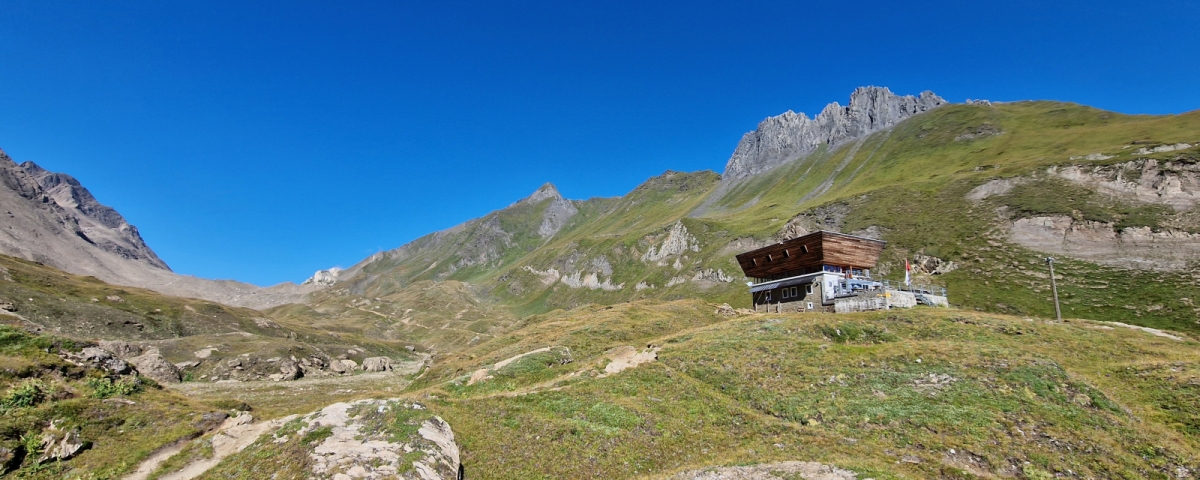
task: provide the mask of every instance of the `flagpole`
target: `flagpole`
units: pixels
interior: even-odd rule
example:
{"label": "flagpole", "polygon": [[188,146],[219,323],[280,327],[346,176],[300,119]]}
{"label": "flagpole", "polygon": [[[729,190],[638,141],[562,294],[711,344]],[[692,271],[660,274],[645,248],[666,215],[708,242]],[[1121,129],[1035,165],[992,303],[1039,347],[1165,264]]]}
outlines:
{"label": "flagpole", "polygon": [[911,266],[907,258],[905,260],[905,284],[911,292],[911,280],[910,276]]}
{"label": "flagpole", "polygon": [[1053,257],[1046,257],[1044,261],[1049,265],[1050,275],[1056,315],[1056,319],[1061,322],[1062,320],[1060,307],[1057,290],[1053,265],[1054,259]]}

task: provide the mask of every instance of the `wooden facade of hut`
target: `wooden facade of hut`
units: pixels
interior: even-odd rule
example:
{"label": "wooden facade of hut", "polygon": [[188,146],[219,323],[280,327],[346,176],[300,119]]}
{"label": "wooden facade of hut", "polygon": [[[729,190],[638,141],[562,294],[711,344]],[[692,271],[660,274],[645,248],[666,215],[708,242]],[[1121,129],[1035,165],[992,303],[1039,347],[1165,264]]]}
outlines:
{"label": "wooden facade of hut", "polygon": [[752,279],[749,286],[755,309],[772,306],[781,311],[784,304],[799,304],[786,306],[790,310],[832,310],[836,297],[852,295],[858,291],[880,288],[880,283],[871,280],[870,269],[875,267],[886,242],[842,233],[820,231],[737,255],[736,258],[746,277]]}

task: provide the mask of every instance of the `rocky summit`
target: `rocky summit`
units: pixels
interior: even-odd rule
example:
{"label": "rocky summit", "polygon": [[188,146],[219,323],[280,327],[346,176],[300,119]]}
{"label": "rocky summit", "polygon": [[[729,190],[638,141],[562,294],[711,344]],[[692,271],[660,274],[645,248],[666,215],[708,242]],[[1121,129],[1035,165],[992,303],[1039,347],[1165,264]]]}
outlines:
{"label": "rocky summit", "polygon": [[0,253],[19,256],[68,269],[105,269],[107,265],[116,261],[128,261],[163,270],[170,268],[146,245],[135,226],[131,225],[115,210],[98,202],[89,191],[70,175],[47,171],[29,160],[18,165],[4,151],[0,151],[0,193],[3,197],[5,226],[0,232]]}
{"label": "rocky summit", "polygon": [[891,127],[904,120],[946,104],[944,99],[929,91],[922,92],[917,96],[893,94],[888,88],[869,86],[856,89],[851,95],[849,104],[843,107],[837,102],[829,103],[816,117],[810,118],[803,113],[787,112],[763,120],[755,130],[744,135],[727,163],[723,176],[723,182],[736,182],[761,173],[810,153],[821,147],[835,148],[851,140]]}

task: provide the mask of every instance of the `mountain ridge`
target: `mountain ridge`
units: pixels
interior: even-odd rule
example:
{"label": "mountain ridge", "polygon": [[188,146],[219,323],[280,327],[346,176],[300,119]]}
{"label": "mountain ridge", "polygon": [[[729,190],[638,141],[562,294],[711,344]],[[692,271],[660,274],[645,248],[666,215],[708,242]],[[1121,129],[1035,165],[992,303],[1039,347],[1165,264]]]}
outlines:
{"label": "mountain ridge", "polygon": [[301,286],[288,282],[265,288],[231,280],[210,280],[174,273],[142,239],[136,227],[130,224],[114,209],[101,203],[75,178],[67,174],[51,172],[30,161],[18,164],[0,149],[0,195],[7,223],[0,230],[0,253],[49,265],[74,274],[93,276],[110,283],[145,288],[171,295],[204,299],[235,306],[262,308],[301,301],[316,286]]}
{"label": "mountain ridge", "polygon": [[744,134],[727,163],[722,176],[723,182],[735,182],[758,174],[801,156],[807,155],[821,146],[835,148],[847,142],[892,126],[911,117],[948,103],[943,99],[927,89],[915,97],[911,95],[900,96],[893,93],[886,87],[867,86],[856,88],[852,93],[848,104],[844,107],[837,102],[830,103],[811,119],[804,114],[791,111],[764,119],[755,130]]}

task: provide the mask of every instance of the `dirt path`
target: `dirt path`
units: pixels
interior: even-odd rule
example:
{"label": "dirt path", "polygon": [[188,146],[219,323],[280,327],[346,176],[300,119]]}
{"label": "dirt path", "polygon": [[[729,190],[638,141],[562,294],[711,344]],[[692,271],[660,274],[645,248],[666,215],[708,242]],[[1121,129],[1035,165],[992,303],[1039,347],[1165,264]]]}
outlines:
{"label": "dirt path", "polygon": [[[190,480],[203,474],[227,457],[244,449],[258,439],[262,434],[279,427],[296,417],[294,415],[275,420],[255,422],[250,414],[244,413],[238,417],[228,418],[210,439],[213,449],[213,455],[209,458],[201,458],[188,464],[180,470],[158,477],[162,480]],[[144,480],[164,462],[184,449],[188,442],[179,442],[177,445],[161,450],[143,462],[135,472],[124,479],[126,480]]]}
{"label": "dirt path", "polygon": [[490,367],[485,367],[474,371],[468,381],[468,385],[470,385],[486,379],[489,372],[496,371],[518,360],[527,356],[550,351],[552,347],[544,347],[516,355],[496,363]]}
{"label": "dirt path", "polygon": [[171,457],[183,450],[189,441],[179,441],[162,448],[155,452],[140,464],[137,470],[123,479],[125,480],[145,480],[164,462]]}
{"label": "dirt path", "polygon": [[724,467],[715,467],[679,473],[669,478],[673,480],[774,480],[786,478],[799,478],[807,480],[853,480],[858,476],[854,472],[815,462],[806,462],[791,461],[785,462],[744,466]]}
{"label": "dirt path", "polygon": [[660,347],[651,347],[639,353],[635,347],[625,346],[614,349],[605,354],[602,358],[607,358],[611,360],[609,364],[605,366],[605,373],[599,376],[604,377],[615,374],[627,369],[636,367],[641,364],[656,361]]}

